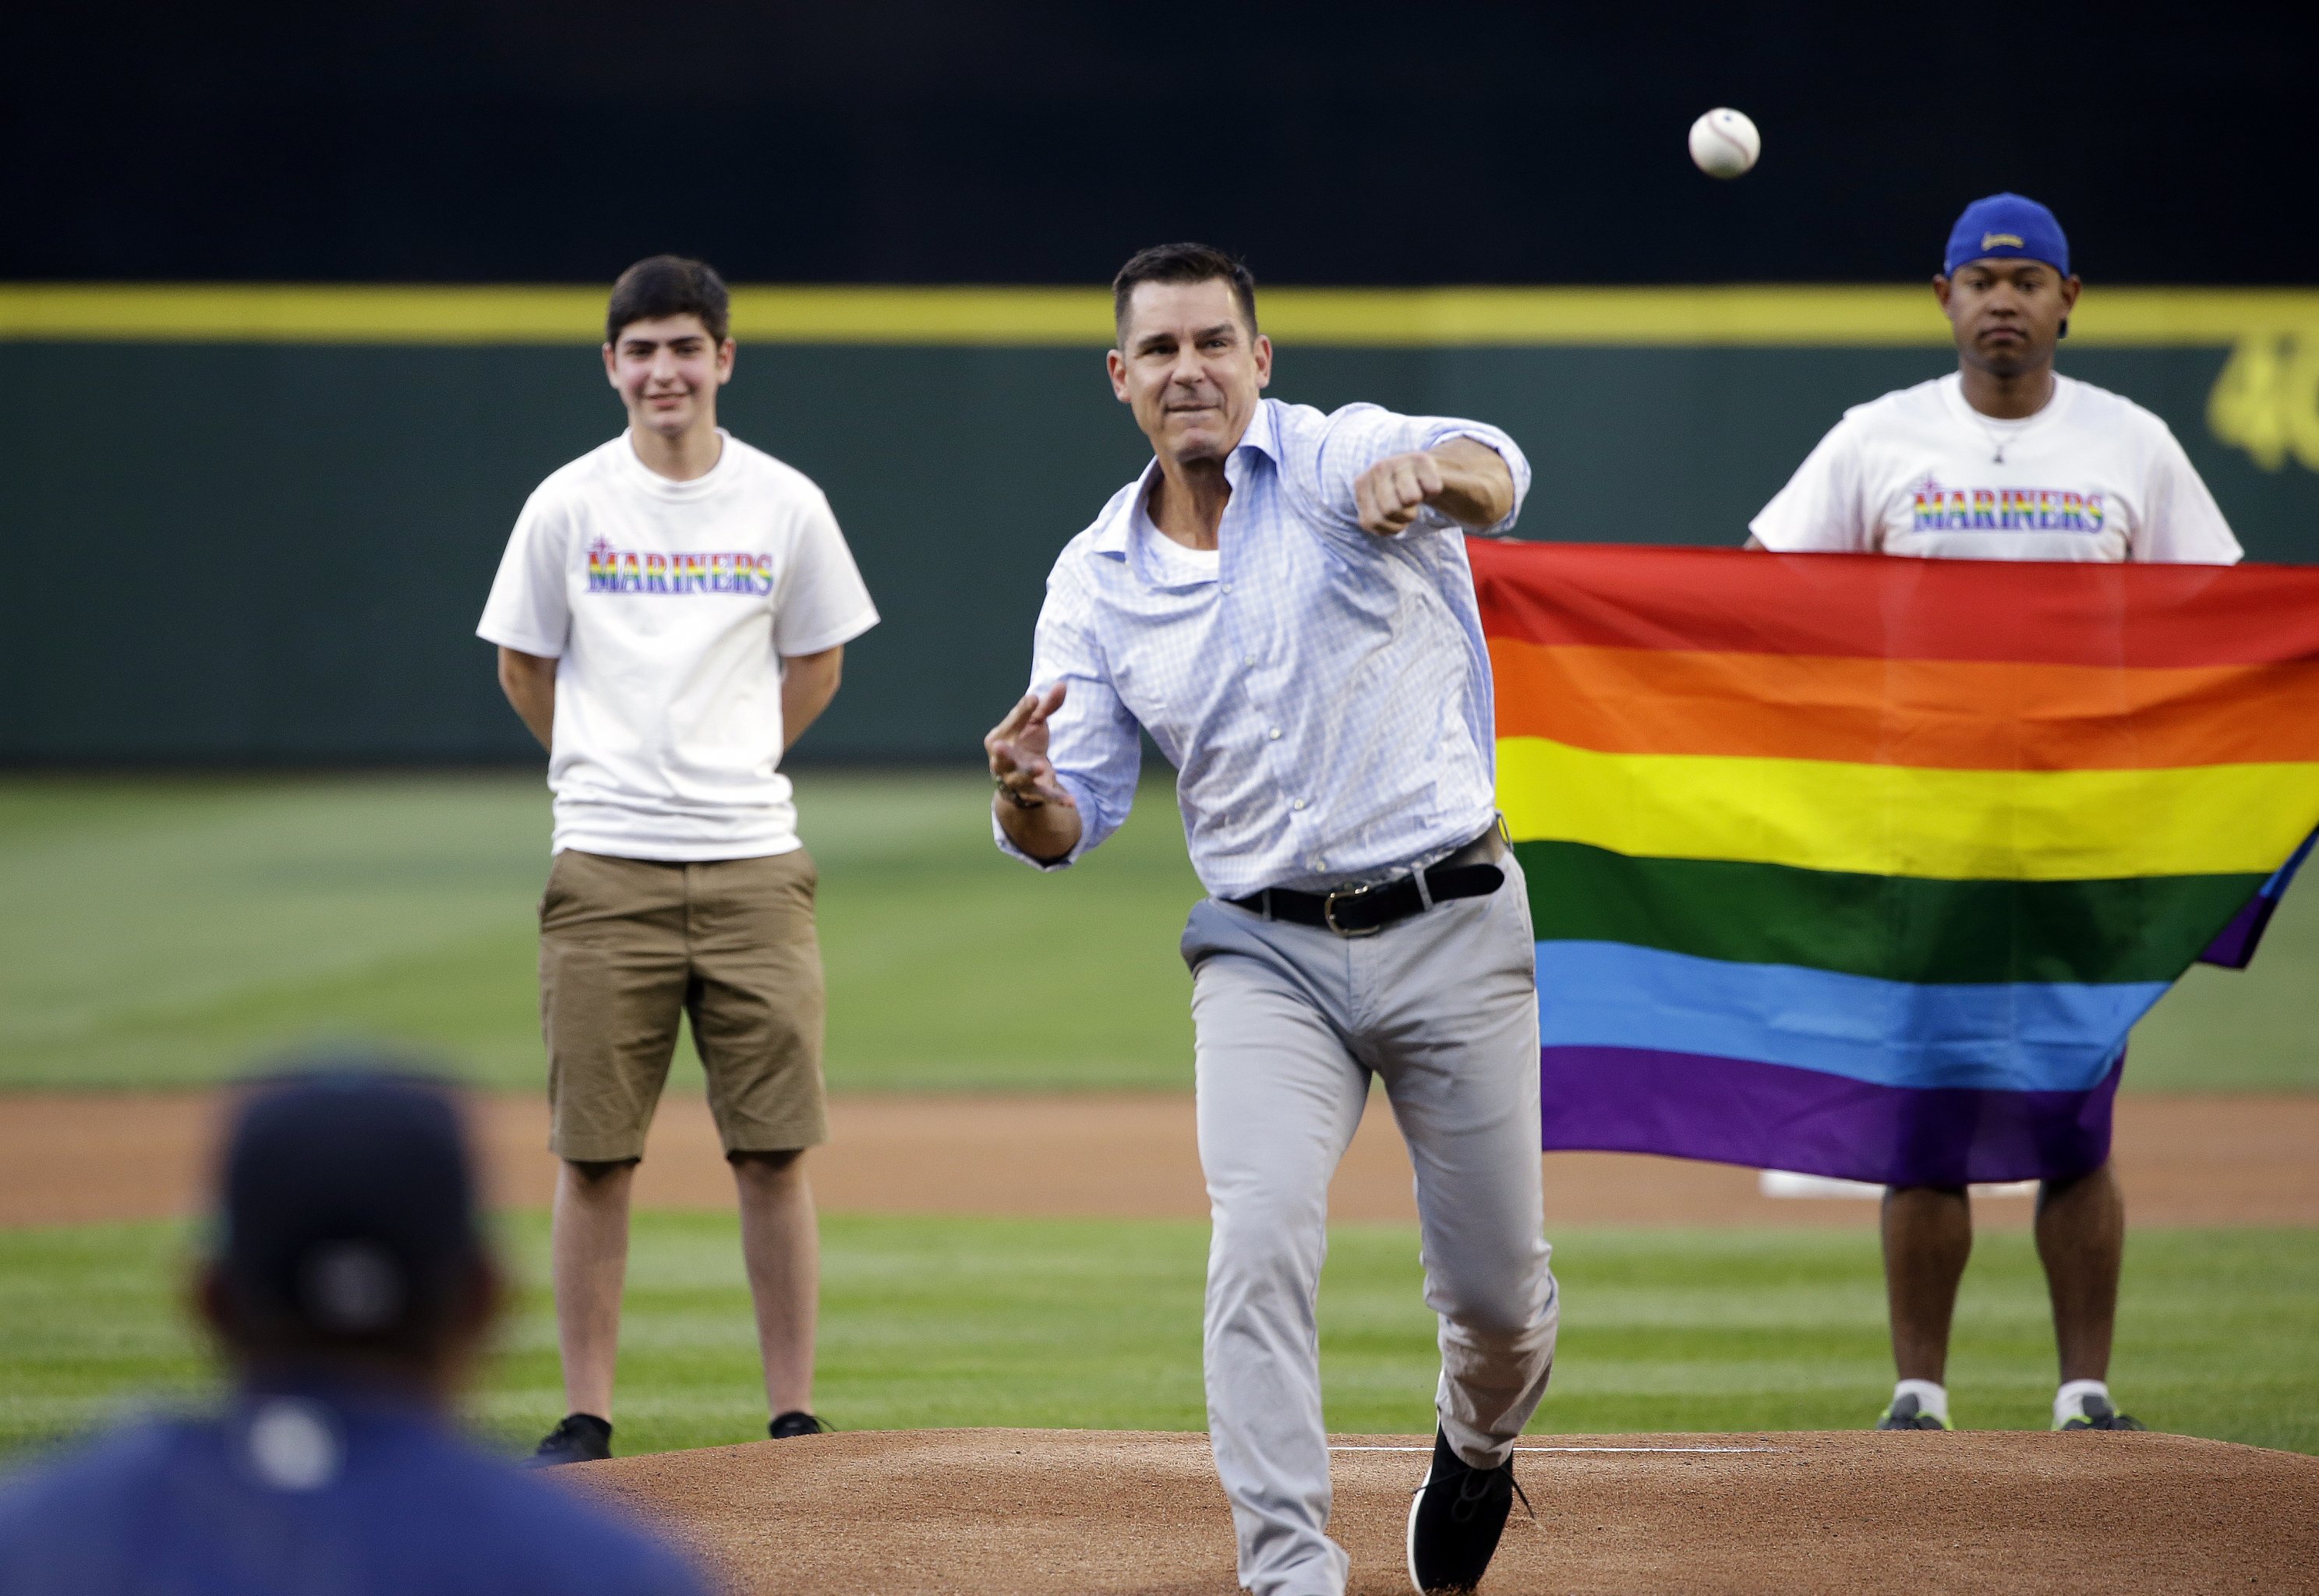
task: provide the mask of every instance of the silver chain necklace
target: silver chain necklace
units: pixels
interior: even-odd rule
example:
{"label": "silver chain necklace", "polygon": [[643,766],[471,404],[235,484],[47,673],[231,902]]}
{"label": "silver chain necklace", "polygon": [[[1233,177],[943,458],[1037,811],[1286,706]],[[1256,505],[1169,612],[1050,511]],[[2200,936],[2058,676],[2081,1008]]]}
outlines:
{"label": "silver chain necklace", "polygon": [[[2005,449],[2012,439],[1991,428],[1981,411],[1961,393],[1968,413],[1991,445],[1993,464],[2005,464]],[[2019,424],[2033,421],[2049,407],[2058,396],[2058,378],[2049,389],[2045,403],[2029,416],[2019,419]]]}
{"label": "silver chain necklace", "polygon": [[1968,409],[1972,413],[1977,426],[1991,444],[1993,452],[1993,463],[2005,464],[2005,451],[2008,439],[2003,435],[1990,428],[1979,412],[1968,404]]}

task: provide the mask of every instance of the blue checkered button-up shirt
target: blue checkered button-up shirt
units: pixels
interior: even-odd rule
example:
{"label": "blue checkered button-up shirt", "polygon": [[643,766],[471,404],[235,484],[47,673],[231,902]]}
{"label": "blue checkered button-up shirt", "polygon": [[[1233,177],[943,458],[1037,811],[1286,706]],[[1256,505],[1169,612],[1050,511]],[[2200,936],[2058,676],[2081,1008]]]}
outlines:
{"label": "blue checkered button-up shirt", "polygon": [[[1266,400],[1224,465],[1232,491],[1220,527],[1213,574],[1163,548],[1145,509],[1157,461],[1064,549],[1051,575],[1034,645],[1033,687],[1068,681],[1067,701],[1051,722],[1051,762],[1079,809],[1084,834],[1063,865],[1102,843],[1128,816],[1140,767],[1139,723],[1178,771],[1178,793],[1193,865],[1211,894],[1232,898],[1271,886],[1320,888],[1374,879],[1440,855],[1486,829],[1494,815],[1491,675],[1462,536],[1453,521],[1430,509],[1402,535],[1380,537],[1358,527],[1352,484],[1376,460],[1470,437],[1499,452],[1513,473],[1517,514],[1530,475],[1522,453],[1496,428],[1461,419],[1404,417],[1366,404],[1333,412]],[[1000,848],[1024,857],[993,824]]]}

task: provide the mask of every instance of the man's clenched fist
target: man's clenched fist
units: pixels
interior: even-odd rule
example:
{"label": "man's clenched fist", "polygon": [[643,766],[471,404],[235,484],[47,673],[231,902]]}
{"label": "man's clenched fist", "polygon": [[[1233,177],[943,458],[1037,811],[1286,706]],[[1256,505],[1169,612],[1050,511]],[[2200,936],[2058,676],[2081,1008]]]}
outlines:
{"label": "man's clenched fist", "polygon": [[1412,523],[1420,511],[1441,495],[1447,484],[1440,463],[1430,453],[1416,452],[1388,456],[1375,463],[1354,483],[1358,525],[1373,534],[1387,536],[1400,533]]}

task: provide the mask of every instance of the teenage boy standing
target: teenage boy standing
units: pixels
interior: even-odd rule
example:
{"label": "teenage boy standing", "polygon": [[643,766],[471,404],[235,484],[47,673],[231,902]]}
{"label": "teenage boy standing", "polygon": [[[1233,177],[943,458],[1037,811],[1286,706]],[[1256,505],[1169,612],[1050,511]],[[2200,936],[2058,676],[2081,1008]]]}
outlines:
{"label": "teenage boy standing", "polygon": [[715,399],[735,370],[726,286],[704,263],[662,255],[635,264],[615,284],[607,317],[606,370],[629,416],[625,433],[553,473],[529,499],[512,534],[477,633],[498,646],[499,681],[517,712],[550,753],[555,859],[541,906],[541,1003],[558,1178],[554,1222],[554,1281],[568,1415],[541,1444],[535,1460],[545,1465],[609,1456],[613,1382],[633,1178],[683,1015],[690,1016],[720,1137],[735,1177],[774,1438],[819,1432],[810,1398],[817,1296],[817,1228],[802,1153],[826,1139],[821,1071],[824,992],[814,918],[816,869],[800,843],[782,756],[836,692],[844,645],[879,618],[825,497],[807,477],[719,428]]}

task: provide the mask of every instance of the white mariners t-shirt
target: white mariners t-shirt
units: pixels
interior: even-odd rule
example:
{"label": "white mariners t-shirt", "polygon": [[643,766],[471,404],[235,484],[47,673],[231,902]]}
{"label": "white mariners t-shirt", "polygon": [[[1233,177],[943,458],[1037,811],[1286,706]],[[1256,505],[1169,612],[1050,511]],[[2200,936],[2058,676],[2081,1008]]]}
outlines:
{"label": "white mariners t-shirt", "polygon": [[2243,555],[2215,500],[2164,421],[2121,396],[2061,374],[2047,406],[2026,420],[1999,421],[1972,410],[1954,373],[1849,410],[1749,526],[1759,543],[1777,552],[1859,552],[1923,557],[2233,564]]}
{"label": "white mariners t-shirt", "polygon": [[699,479],[674,482],[645,466],[625,432],[550,475],[530,497],[513,530],[477,630],[484,640],[558,662],[549,781],[555,794],[554,848],[645,859],[683,861],[766,856],[799,847],[790,782],[778,769],[784,744],[780,659],[817,653],[856,638],[879,618],[824,495],[805,474],[721,431],[718,463]]}

